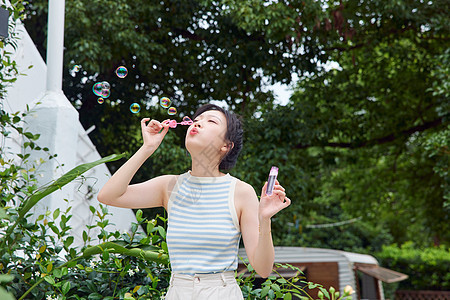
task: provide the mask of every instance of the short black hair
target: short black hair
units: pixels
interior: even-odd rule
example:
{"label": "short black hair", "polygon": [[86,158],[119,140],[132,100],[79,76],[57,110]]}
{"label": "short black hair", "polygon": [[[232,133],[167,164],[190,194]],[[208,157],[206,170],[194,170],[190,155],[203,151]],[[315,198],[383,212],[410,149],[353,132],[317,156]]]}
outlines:
{"label": "short black hair", "polygon": [[219,165],[219,169],[228,170],[234,167],[243,146],[243,129],[242,124],[241,117],[234,113],[224,109],[214,104],[205,104],[198,108],[193,116],[193,120],[198,116],[206,111],[215,110],[222,112],[225,115],[227,123],[227,131],[225,135],[226,142],[233,143],[233,147],[228,152],[222,159]]}

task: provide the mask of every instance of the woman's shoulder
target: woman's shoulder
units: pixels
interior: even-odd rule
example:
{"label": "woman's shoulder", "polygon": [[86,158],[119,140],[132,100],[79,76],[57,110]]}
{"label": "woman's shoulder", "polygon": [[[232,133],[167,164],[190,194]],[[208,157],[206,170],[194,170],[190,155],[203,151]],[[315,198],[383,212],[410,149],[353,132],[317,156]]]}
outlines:
{"label": "woman's shoulder", "polygon": [[252,186],[246,182],[241,180],[237,179],[235,189],[235,195],[234,199],[236,210],[240,220],[243,211],[250,211],[254,210],[258,202],[257,194]]}
{"label": "woman's shoulder", "polygon": [[238,179],[236,179],[236,183],[235,190],[237,196],[244,196],[254,195],[255,193],[253,186],[242,180]]}
{"label": "woman's shoulder", "polygon": [[173,189],[177,182],[180,175],[166,174],[167,175],[162,175],[158,176],[151,180],[151,181],[155,181],[159,186],[165,190],[169,190],[170,191]]}

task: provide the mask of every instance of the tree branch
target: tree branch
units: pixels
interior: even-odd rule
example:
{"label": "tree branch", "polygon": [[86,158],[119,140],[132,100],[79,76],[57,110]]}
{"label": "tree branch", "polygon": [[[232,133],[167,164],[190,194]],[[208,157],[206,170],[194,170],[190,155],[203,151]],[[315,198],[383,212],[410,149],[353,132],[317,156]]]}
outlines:
{"label": "tree branch", "polygon": [[391,142],[399,138],[400,137],[409,136],[416,132],[421,132],[426,130],[432,128],[436,127],[442,124],[442,120],[447,116],[443,116],[439,118],[407,129],[396,133],[392,133],[383,137],[368,140],[359,142],[332,142],[324,143],[319,145],[305,144],[298,144],[293,148],[298,149],[304,149],[315,146],[329,147],[342,148],[355,149],[375,145],[379,145]]}

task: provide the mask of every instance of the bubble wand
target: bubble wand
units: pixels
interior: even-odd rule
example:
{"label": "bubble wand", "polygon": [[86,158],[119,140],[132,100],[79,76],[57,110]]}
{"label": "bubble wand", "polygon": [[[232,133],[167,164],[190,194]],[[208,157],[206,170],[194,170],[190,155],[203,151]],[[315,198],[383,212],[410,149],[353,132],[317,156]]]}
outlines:
{"label": "bubble wand", "polygon": [[178,124],[183,125],[192,125],[193,123],[193,122],[188,116],[184,116],[182,122],[178,122],[175,120],[168,120],[167,122],[170,128],[176,128]]}

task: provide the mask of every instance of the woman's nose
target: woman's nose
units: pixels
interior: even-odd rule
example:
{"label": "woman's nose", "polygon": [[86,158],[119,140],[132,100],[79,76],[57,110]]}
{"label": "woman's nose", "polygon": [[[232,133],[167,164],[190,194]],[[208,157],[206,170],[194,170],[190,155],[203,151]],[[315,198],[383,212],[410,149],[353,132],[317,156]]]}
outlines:
{"label": "woman's nose", "polygon": [[201,127],[201,125],[199,121],[198,121],[194,123],[194,127]]}

